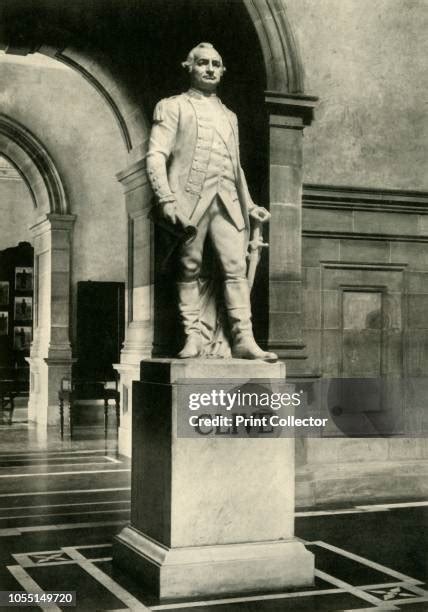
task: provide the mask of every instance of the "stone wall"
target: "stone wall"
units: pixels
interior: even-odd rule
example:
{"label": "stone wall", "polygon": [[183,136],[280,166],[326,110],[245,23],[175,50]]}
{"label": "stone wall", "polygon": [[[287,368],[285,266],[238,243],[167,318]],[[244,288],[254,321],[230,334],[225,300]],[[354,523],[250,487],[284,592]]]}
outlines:
{"label": "stone wall", "polygon": [[[428,180],[424,161],[428,156],[428,110],[423,93],[428,88],[428,77],[425,66],[428,47],[426,32],[426,2],[422,0],[322,0],[285,0],[285,5],[303,60],[306,93],[320,97],[313,124],[305,130],[302,257],[305,360],[289,362],[288,373],[299,375],[316,398],[328,378],[373,377],[387,382],[384,393],[360,404],[360,411],[374,421],[381,416],[398,423],[401,436],[423,430],[426,395],[424,377],[428,371],[428,192]],[[424,439],[398,438],[381,439],[374,437],[297,441],[297,493],[299,505],[415,497],[426,495],[428,447]],[[353,400],[349,397],[342,420]]]}
{"label": "stone wall", "polygon": [[320,99],[315,121],[305,137],[305,182],[327,184],[385,188],[428,190],[428,178],[424,162],[428,156],[428,129],[426,97],[428,78],[426,59],[428,52],[426,0],[285,0],[288,14],[300,48],[305,73],[306,93],[317,95]]}
{"label": "stone wall", "polygon": [[[409,437],[426,429],[426,377],[428,370],[428,193],[352,189],[306,186],[303,198],[303,274],[304,336],[308,358],[296,364],[311,393],[319,398],[324,384],[324,406],[330,378],[367,378],[382,381],[383,390],[359,399],[342,394],[341,414],[331,418],[340,430],[354,405],[352,418],[365,419],[373,425],[370,438],[351,438],[319,440],[309,439],[300,445],[298,487],[301,505],[342,501],[366,501],[396,497],[421,497],[426,493],[428,446],[425,439]],[[378,439],[376,424],[390,423],[398,437]]]}

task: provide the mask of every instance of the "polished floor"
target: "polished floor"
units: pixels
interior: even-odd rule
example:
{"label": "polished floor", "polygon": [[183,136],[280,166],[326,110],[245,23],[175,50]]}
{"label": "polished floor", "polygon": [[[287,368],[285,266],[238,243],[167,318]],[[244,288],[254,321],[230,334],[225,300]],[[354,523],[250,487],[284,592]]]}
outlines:
{"label": "polished floor", "polygon": [[[73,439],[44,435],[18,418],[10,424],[0,425],[0,591],[76,591],[77,611],[97,611],[158,610],[206,612],[319,612],[377,610],[428,611],[427,566],[428,501],[299,512],[296,521],[296,534],[316,556],[316,583],[311,589],[265,595],[255,593],[244,597],[223,597],[206,601],[158,602],[137,584],[114,569],[111,562],[111,545],[113,537],[129,520],[130,498],[130,466],[128,460],[117,455],[115,429],[111,428],[105,441],[102,427],[78,428]],[[59,606],[41,607],[0,608],[6,610],[68,610]]]}

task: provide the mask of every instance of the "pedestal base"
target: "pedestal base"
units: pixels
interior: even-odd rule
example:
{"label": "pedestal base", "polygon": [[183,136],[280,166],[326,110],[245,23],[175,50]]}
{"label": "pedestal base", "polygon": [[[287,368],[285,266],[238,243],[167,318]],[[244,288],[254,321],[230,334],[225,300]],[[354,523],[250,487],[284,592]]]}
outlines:
{"label": "pedestal base", "polygon": [[113,551],[113,564],[133,576],[162,600],[254,592],[271,592],[286,588],[312,585],[314,577],[314,558],[294,536],[294,438],[226,437],[222,428],[211,436],[201,433],[190,438],[181,434],[179,425],[192,414],[182,392],[185,387],[202,399],[208,387],[218,381],[229,389],[256,389],[256,381],[264,381],[262,389],[276,389],[285,379],[285,365],[235,359],[213,360],[183,360],[152,359],[141,362],[141,381],[133,384],[131,523],[116,538]]}
{"label": "pedestal base", "polygon": [[114,541],[113,554],[115,561],[121,568],[147,586],[160,599],[177,599],[224,594],[230,595],[261,591],[270,592],[287,588],[309,586],[313,584],[314,557],[301,542],[293,540],[177,548],[173,549],[163,546],[132,528],[127,526]]}

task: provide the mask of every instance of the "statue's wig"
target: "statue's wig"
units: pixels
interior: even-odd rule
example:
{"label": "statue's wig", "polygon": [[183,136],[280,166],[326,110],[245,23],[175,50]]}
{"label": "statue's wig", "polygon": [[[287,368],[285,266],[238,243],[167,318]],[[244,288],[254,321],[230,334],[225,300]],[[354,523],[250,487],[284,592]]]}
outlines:
{"label": "statue's wig", "polygon": [[201,42],[196,46],[189,52],[186,60],[181,63],[182,67],[189,72],[191,72],[195,60],[195,56],[200,49],[212,49],[217,52],[220,58],[222,66],[222,74],[227,70],[223,63],[221,56],[211,43],[207,42]]}

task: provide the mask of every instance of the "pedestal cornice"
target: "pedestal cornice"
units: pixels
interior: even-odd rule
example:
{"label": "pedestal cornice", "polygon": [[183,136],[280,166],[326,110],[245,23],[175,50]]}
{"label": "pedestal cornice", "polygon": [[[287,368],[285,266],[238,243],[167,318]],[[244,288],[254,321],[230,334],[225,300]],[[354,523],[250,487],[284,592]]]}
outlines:
{"label": "pedestal cornice", "polygon": [[258,360],[238,359],[234,358],[226,359],[202,359],[153,358],[140,361],[140,380],[145,381],[149,380],[156,383],[175,384],[188,378],[208,380],[213,379],[229,379],[252,378],[285,380],[286,374],[285,364],[281,362],[271,363]]}

